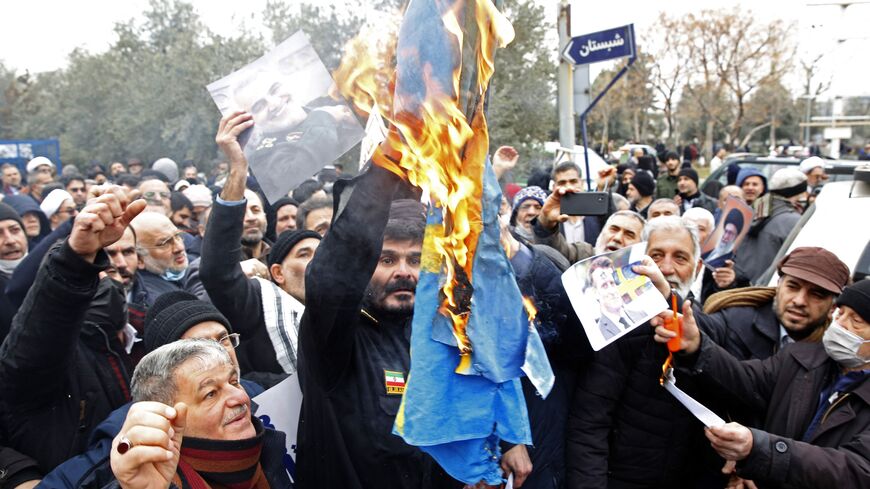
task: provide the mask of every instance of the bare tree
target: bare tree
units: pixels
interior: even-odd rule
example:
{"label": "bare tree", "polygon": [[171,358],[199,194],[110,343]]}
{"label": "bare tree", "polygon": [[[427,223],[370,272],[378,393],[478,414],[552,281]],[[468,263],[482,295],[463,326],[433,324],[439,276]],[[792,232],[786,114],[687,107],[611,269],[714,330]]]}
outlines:
{"label": "bare tree", "polygon": [[[763,83],[779,79],[791,69],[795,49],[789,35],[793,26],[776,21],[766,24],[759,23],[751,12],[733,13],[720,10],[703,10],[698,14],[685,16],[682,25],[689,37],[689,62],[691,69],[691,81],[687,86],[707,116],[704,150],[709,160],[712,150],[712,138],[715,124],[722,124],[727,131],[729,142],[736,142],[743,128],[745,116],[745,105],[749,95]],[[726,95],[731,104],[730,110],[724,111],[718,110],[712,102],[719,100]]]}
{"label": "bare tree", "polygon": [[685,83],[688,76],[685,61],[688,57],[689,48],[687,35],[680,19],[670,17],[663,11],[659,16],[657,23],[658,28],[644,41],[648,46],[653,61],[650,65],[650,81],[659,101],[655,107],[663,112],[667,128],[666,140],[675,147],[678,145],[678,134],[675,127],[676,123],[675,111],[680,89]]}

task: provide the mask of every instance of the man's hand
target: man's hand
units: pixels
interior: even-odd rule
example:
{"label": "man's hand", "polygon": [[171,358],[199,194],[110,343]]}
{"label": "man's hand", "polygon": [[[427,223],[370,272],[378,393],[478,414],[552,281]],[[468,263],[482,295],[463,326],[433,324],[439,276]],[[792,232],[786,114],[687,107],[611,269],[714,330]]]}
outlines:
{"label": "man's hand", "polygon": [[598,171],[598,177],[597,190],[602,191],[605,189],[613,186],[616,180],[617,175],[617,171],[615,167],[609,166],[608,167]]}
{"label": "man's hand", "polygon": [[499,216],[500,234],[500,240],[503,247],[509,260],[512,259],[519,250],[520,242],[512,235],[509,222],[510,218],[510,214],[504,214]]}
{"label": "man's hand", "polygon": [[249,278],[258,277],[268,279],[270,276],[267,268],[260,260],[253,258],[240,262],[243,273]]}
{"label": "man's hand", "polygon": [[129,223],[146,208],[146,203],[142,200],[137,200],[130,202],[123,187],[112,186],[102,188],[95,192],[95,197],[91,199],[76,217],[73,223],[73,227],[68,241],[72,250],[89,262],[93,262],[98,251],[120,239]]}
{"label": "man's hand", "polygon": [[726,463],[722,469],[722,473],[726,475],[731,475],[725,489],[758,489],[752,480],[745,480],[736,475],[736,461],[726,461]]}
{"label": "man's hand", "polygon": [[249,112],[237,111],[221,118],[215,141],[229,161],[229,175],[220,195],[222,199],[229,201],[239,201],[243,199],[248,169],[248,163],[241,144],[238,139],[240,134],[254,125],[253,117]]}
{"label": "man's hand", "polygon": [[716,268],[712,273],[714,281],[719,289],[724,289],[729,287],[736,281],[736,275],[733,268],[735,263],[731,260],[726,260],[724,267]]}
{"label": "man's hand", "polygon": [[[183,403],[176,404],[174,408],[158,402],[139,402],[132,405],[121,430],[113,441],[110,458],[111,469],[123,489],[164,489],[168,488],[175,474],[179,459],[187,413],[187,406]],[[118,445],[125,437],[129,441],[130,447],[123,455],[118,450]]]}
{"label": "man's hand", "polygon": [[705,433],[713,448],[721,457],[729,461],[739,461],[745,459],[751,451],[753,444],[753,438],[750,430],[744,426],[737,423],[732,422],[723,426],[706,428]]}
{"label": "man's hand", "polygon": [[245,157],[243,149],[238,139],[241,133],[253,126],[254,122],[252,114],[244,111],[236,111],[221,118],[215,140],[217,144],[229,161],[231,172],[234,167],[244,166],[245,173],[247,170],[247,161]]}
{"label": "man's hand", "polygon": [[508,146],[502,146],[497,149],[492,158],[493,171],[498,179],[501,179],[504,174],[515,167],[518,161],[519,155],[515,148]]}
{"label": "man's hand", "polygon": [[521,487],[527,477],[531,474],[533,467],[527,452],[525,445],[517,444],[503,454],[500,465],[506,479],[511,474],[513,474],[513,486],[517,488]]}
{"label": "man's hand", "polygon": [[674,195],[673,199],[672,199],[677,206],[681,208],[681,213],[682,211],[682,198],[680,194],[676,194],[678,195]]}
{"label": "man's hand", "polygon": [[537,218],[540,224],[546,229],[551,231],[557,227],[559,223],[567,221],[570,216],[561,213],[561,197],[567,193],[579,193],[581,190],[563,187],[554,190],[548,197],[543,204],[541,212]]}
{"label": "man's hand", "polygon": [[[682,346],[680,350],[682,353],[692,354],[696,352],[700,346],[700,333],[694,318],[690,300],[685,300],[683,304],[683,313],[681,317],[682,323]],[[665,327],[665,319],[673,319],[673,311],[667,310],[650,319],[651,324],[655,329],[655,333],[654,340],[660,343],[666,343],[677,336],[676,332],[670,330]]]}
{"label": "man's hand", "polygon": [[633,266],[632,269],[635,273],[646,276],[651,280],[653,284],[666,300],[670,300],[671,287],[665,278],[657,265],[651,257],[644,255],[642,258],[640,263]]}

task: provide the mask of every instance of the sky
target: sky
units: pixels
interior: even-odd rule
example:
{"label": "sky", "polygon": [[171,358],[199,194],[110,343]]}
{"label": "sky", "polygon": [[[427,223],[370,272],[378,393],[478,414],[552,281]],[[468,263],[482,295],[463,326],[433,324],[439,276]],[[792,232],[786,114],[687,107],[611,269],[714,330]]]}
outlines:
{"label": "sky", "polygon": [[[571,31],[572,36],[633,23],[639,40],[656,28],[657,13],[666,8],[671,15],[685,14],[707,8],[734,11],[752,11],[759,21],[793,23],[799,58],[811,59],[817,53],[826,53],[820,62],[821,78],[832,78],[832,89],[821,97],[870,95],[870,63],[865,55],[870,51],[870,32],[865,28],[870,22],[870,2],[855,2],[842,15],[840,6],[812,4],[833,3],[839,0],[671,0],[661,1],[637,0],[572,0]],[[7,67],[38,73],[65,67],[68,53],[78,46],[95,53],[106,50],[114,40],[113,24],[139,17],[148,6],[148,0],[107,1],[103,0],[30,0],[5,2],[2,11],[5,19],[18,19],[0,26],[0,58]],[[250,30],[262,29],[259,24],[267,0],[187,0],[193,5],[205,24],[215,32],[228,35],[243,25]],[[554,25],[558,14],[558,0],[539,0]],[[797,94],[800,90],[800,81],[792,78],[787,84]],[[606,62],[593,65],[592,76],[609,66]],[[554,28],[553,41],[555,50],[556,35]]]}

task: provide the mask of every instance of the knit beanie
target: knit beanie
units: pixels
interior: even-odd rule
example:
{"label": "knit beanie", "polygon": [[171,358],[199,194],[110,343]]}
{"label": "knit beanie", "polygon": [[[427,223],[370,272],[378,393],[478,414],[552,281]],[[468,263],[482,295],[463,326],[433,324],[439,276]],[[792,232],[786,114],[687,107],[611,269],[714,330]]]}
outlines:
{"label": "knit beanie", "polygon": [[184,291],[171,291],[159,296],[147,311],[144,324],[144,347],[148,353],[159,347],[177,340],[190,328],[200,323],[208,321],[214,321],[223,324],[229,333],[233,332],[229,322],[212,304],[198,299],[195,295]]}
{"label": "knit beanie", "polygon": [[631,179],[631,183],[643,197],[651,196],[655,191],[656,184],[651,175],[645,171],[640,171]]}
{"label": "knit beanie", "polygon": [[24,226],[20,216],[12,207],[7,204],[0,202],[0,221],[11,220],[15,220],[23,228]]}
{"label": "knit beanie", "polygon": [[292,205],[298,207],[299,203],[290,197],[284,197],[279,199],[272,205],[272,209],[276,212],[281,208],[287,205]]}
{"label": "knit beanie", "polygon": [[851,308],[866,322],[870,322],[870,279],[863,279],[844,289],[836,301],[837,306],[847,306]]}
{"label": "knit beanie", "polygon": [[536,200],[539,204],[543,206],[545,199],[546,201],[547,195],[543,189],[537,186],[529,186],[522,189],[514,196],[513,209],[515,212],[523,202],[530,199]]}
{"label": "knit beanie", "polygon": [[682,168],[679,173],[678,177],[687,177],[694,181],[697,187],[699,184],[699,176],[696,170],[692,168]]}
{"label": "knit beanie", "polygon": [[283,232],[277,239],[271,248],[268,255],[267,262],[269,268],[275,264],[281,264],[285,258],[290,252],[296,244],[305,239],[312,238],[320,240],[322,238],[320,234],[311,230],[289,230]]}

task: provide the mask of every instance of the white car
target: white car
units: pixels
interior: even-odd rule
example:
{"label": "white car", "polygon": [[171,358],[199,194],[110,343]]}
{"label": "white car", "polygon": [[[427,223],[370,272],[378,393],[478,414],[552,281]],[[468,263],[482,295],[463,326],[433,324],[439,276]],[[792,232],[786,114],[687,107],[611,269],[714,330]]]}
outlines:
{"label": "white car", "polygon": [[775,264],[784,256],[795,248],[808,246],[825,248],[833,253],[848,266],[853,276],[859,278],[867,275],[870,271],[866,270],[870,252],[870,227],[867,220],[870,215],[870,166],[855,170],[855,181],[838,181],[825,184],[814,205],[810,207],[784,242],[771,267],[758,282],[775,286],[778,280]]}

